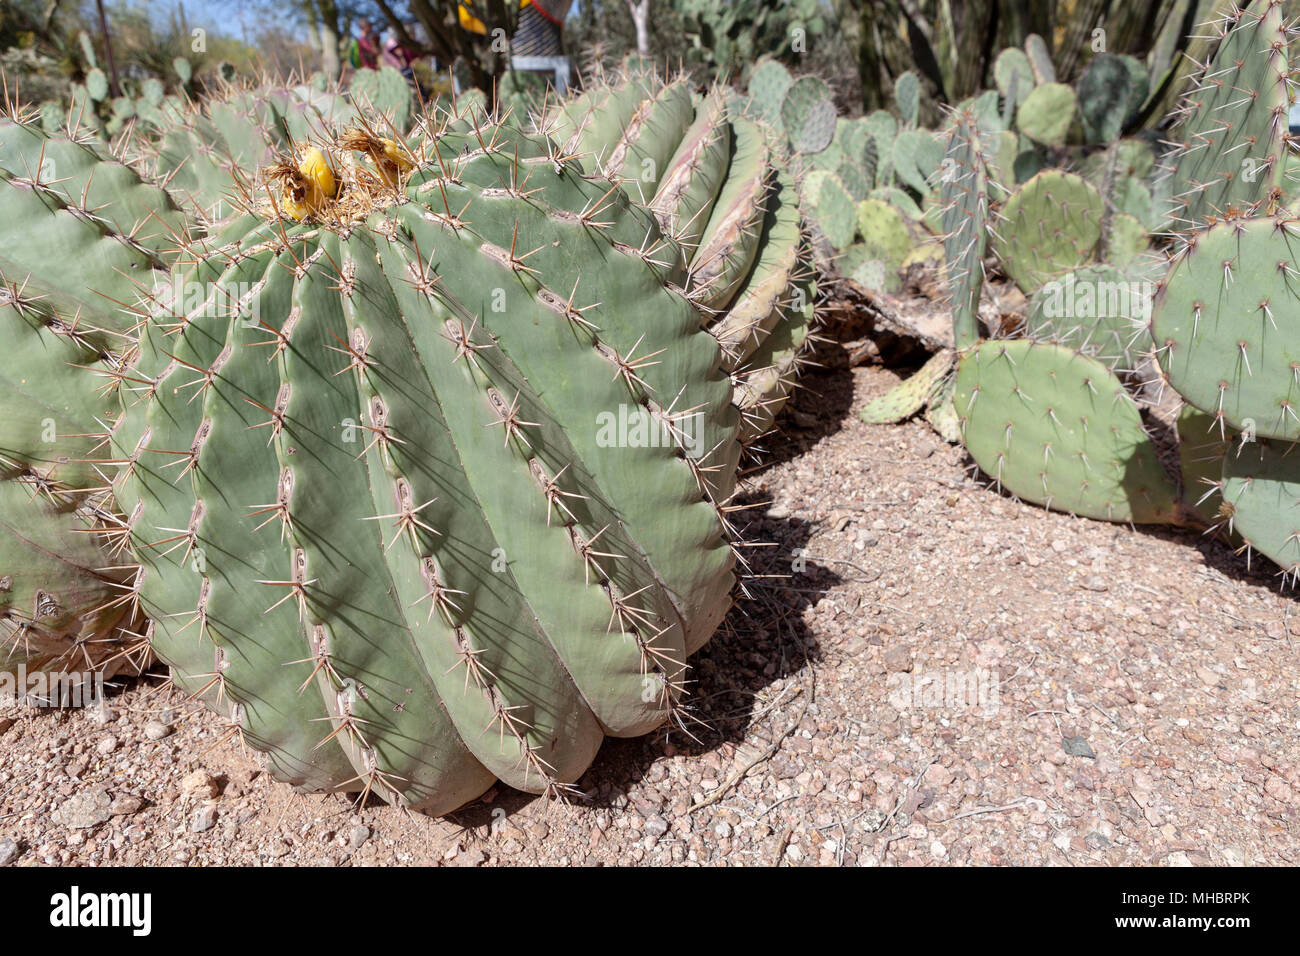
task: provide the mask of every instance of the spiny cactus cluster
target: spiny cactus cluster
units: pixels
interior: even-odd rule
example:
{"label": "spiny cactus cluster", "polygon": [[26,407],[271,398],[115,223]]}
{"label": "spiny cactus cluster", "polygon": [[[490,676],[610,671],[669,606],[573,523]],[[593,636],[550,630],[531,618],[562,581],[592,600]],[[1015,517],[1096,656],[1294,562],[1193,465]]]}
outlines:
{"label": "spiny cactus cluster", "polygon": [[[308,789],[360,791],[433,812],[451,811],[499,780],[532,792],[563,792],[585,771],[605,735],[637,736],[681,715],[689,655],[710,638],[729,606],[739,557],[729,513],[743,445],[767,430],[792,385],[814,305],[795,184],[779,142],[718,89],[699,95],[684,82],[634,73],[557,107],[536,133],[477,110],[425,113],[405,136],[382,115],[344,110],[345,126],[298,89],[269,88],[205,105],[141,167],[183,197],[181,203],[94,144],[46,134],[24,114],[2,123],[0,266],[7,292],[1,313],[19,344],[0,358],[12,410],[1,431],[0,521],[32,531],[11,542],[4,567],[30,567],[0,580],[7,650],[33,663],[148,644],[182,686],[228,718],[233,732],[268,754],[276,775]],[[203,143],[214,172],[182,177]]]}
{"label": "spiny cactus cluster", "polygon": [[[998,87],[957,103],[942,130],[919,127],[923,87],[916,73],[906,72],[895,80],[893,113],[880,109],[861,119],[833,118],[834,106],[828,86],[813,75],[795,78],[776,60],[759,61],[748,76],[748,92],[756,111],[785,132],[792,151],[813,170],[805,179],[804,206],[824,245],[822,262],[863,286],[885,292],[898,291],[902,266],[935,259],[934,246],[947,231],[941,218],[951,203],[939,194],[956,158],[946,158],[954,117],[967,116],[973,128],[962,135],[978,139],[992,199],[1001,206],[1004,227],[994,231],[995,245],[1011,276],[1029,293],[1058,272],[1102,260],[1129,265],[1146,250],[1147,233],[1165,223],[1149,181],[1155,156],[1150,142],[1119,139],[1121,133],[1137,122],[1153,93],[1145,66],[1132,56],[1100,53],[1093,56],[1074,87],[1059,83],[1041,38],[1031,35],[1024,49],[1010,48],[998,55],[993,71]],[[846,211],[849,203],[859,207],[855,223]],[[1064,162],[1074,173],[1055,168]]]}
{"label": "spiny cactus cluster", "polygon": [[[1281,172],[1291,72],[1284,52],[1291,31],[1276,0],[1257,0],[1249,8],[1232,10],[1201,29],[1219,41],[1173,118],[1172,146],[1157,169],[1150,143],[1118,139],[1075,164],[1078,173],[1044,168],[1010,191],[994,184],[1008,154],[985,146],[988,134],[975,108],[958,114],[949,153],[961,156],[951,183],[944,183],[945,248],[958,350],[950,392],[962,440],[978,466],[1001,486],[1027,500],[1103,520],[1205,526],[1246,548],[1264,552],[1293,578],[1300,569],[1300,467],[1290,445],[1300,438],[1300,351],[1295,350],[1300,224],[1286,204]],[[1020,338],[980,340],[970,301],[978,292],[980,236],[971,234],[983,203],[990,209],[989,243],[1003,271],[1032,297]],[[1098,57],[1079,83],[1080,111],[1091,139],[1117,135],[1138,100],[1117,67]],[[942,352],[916,378],[866,407],[863,418],[882,421],[940,407],[946,396],[936,373],[953,362]],[[1162,412],[1179,441],[1180,482],[1168,473],[1142,419],[1141,405],[1172,390],[1186,404],[1175,416]],[[998,60],[999,87],[1011,99],[1026,73],[1044,79],[1030,52],[1012,51]],[[1021,117],[1032,92],[1018,106]]]}

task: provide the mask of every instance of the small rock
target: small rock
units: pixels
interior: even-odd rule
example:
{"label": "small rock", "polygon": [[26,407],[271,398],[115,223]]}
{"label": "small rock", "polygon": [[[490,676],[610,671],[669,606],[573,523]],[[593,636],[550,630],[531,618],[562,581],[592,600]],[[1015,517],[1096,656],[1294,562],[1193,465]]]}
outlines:
{"label": "small rock", "polygon": [[913,665],[911,650],[905,645],[897,644],[887,649],[884,655],[884,659],[887,669],[891,672],[911,672]]}
{"label": "small rock", "polygon": [[14,862],[20,856],[20,849],[15,841],[11,838],[0,839],[0,867],[6,866]]}
{"label": "small rock", "polygon": [[477,867],[486,862],[487,857],[483,850],[477,847],[473,847],[458,855],[455,861],[456,865],[462,867]]}
{"label": "small rock", "polygon": [[353,851],[357,850],[371,837],[371,832],[368,827],[362,825],[358,825],[350,832],[348,844]]}
{"label": "small rock", "polygon": [[163,739],[171,735],[174,731],[170,725],[154,720],[147,722],[144,728],[144,732],[147,739],[155,741]]}
{"label": "small rock", "polygon": [[219,794],[220,789],[214,778],[204,770],[197,770],[187,775],[182,782],[182,788],[185,793],[200,799],[213,799]]}
{"label": "small rock", "polygon": [[656,838],[661,837],[667,832],[669,825],[667,821],[661,816],[656,814],[649,817],[645,822],[643,828],[643,832]]}
{"label": "small rock", "polygon": [[799,863],[803,858],[803,854],[799,847],[795,844],[791,843],[785,848],[785,855],[788,860],[793,863]]}
{"label": "small rock", "polygon": [[92,716],[97,725],[105,726],[116,721],[118,717],[117,713],[106,705],[102,704],[92,712]]}
{"label": "small rock", "polygon": [[138,797],[127,794],[122,794],[115,798],[110,805],[110,814],[116,816],[125,816],[133,814],[139,811],[143,805],[143,801]]}
{"label": "small rock", "polygon": [[6,717],[0,717],[0,736],[3,736],[15,723],[14,719]]}
{"label": "small rock", "polygon": [[80,792],[71,797],[52,813],[51,817],[57,824],[76,829],[83,829],[93,827],[104,822],[109,818],[112,802],[104,788],[92,788]]}
{"label": "small rock", "polygon": [[1071,756],[1084,757],[1090,759],[1096,759],[1096,755],[1092,750],[1085,736],[1063,737],[1062,738],[1065,753]]}
{"label": "small rock", "polygon": [[96,748],[96,752],[103,757],[114,752],[118,745],[118,739],[114,736],[110,735],[99,742]]}
{"label": "small rock", "polygon": [[198,833],[207,831],[215,825],[217,817],[216,806],[204,805],[195,810],[190,819],[190,828],[192,832]]}

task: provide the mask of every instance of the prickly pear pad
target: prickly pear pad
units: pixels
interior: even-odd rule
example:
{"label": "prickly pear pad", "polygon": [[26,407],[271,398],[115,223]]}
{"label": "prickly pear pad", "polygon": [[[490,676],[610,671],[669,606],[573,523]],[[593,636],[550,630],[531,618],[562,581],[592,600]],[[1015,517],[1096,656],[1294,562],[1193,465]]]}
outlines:
{"label": "prickly pear pad", "polygon": [[1231,529],[1239,533],[1250,546],[1266,555],[1280,566],[1284,575],[1289,575],[1294,583],[1300,573],[1300,467],[1300,452],[1291,444],[1264,439],[1240,445],[1240,453],[1229,452],[1224,458],[1221,514],[1231,519]]}
{"label": "prickly pear pad", "polygon": [[1006,202],[994,227],[994,248],[1009,274],[1023,291],[1030,293],[1055,276],[1082,265],[1091,259],[1101,237],[1103,201],[1095,188],[1079,176],[1049,169],[1036,175],[1016,190]]}
{"label": "prickly pear pad", "polygon": [[1276,218],[1221,223],[1199,235],[1180,253],[1158,291],[1153,305],[1151,324],[1157,358],[1174,388],[1191,404],[1223,420],[1229,428],[1287,440],[1300,439],[1300,234],[1300,221]]}
{"label": "prickly pear pad", "polygon": [[1160,465],[1154,447],[1144,429],[1137,406],[1114,375],[1100,362],[1064,347],[1025,340],[983,342],[959,360],[954,398],[968,451],[985,473],[1017,496],[1049,507],[1103,520],[1166,524],[1176,518],[1176,489]]}

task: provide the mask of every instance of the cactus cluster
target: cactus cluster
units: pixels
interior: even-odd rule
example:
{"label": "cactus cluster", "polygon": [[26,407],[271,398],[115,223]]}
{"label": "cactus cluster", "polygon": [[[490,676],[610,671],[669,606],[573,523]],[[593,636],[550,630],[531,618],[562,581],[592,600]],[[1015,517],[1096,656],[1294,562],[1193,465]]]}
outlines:
{"label": "cactus cluster", "polygon": [[[1040,168],[1013,189],[996,184],[998,174],[1023,165],[1008,130],[987,131],[975,103],[957,115],[949,148],[954,176],[942,185],[945,252],[958,352],[950,381],[935,378],[954,361],[942,351],[920,374],[863,409],[867,421],[898,420],[929,406],[927,417],[943,426],[948,391],[964,445],[981,470],[1020,498],[1102,520],[1199,526],[1270,557],[1293,579],[1300,573],[1300,462],[1291,449],[1300,436],[1300,351],[1295,347],[1300,309],[1300,222],[1285,204],[1279,182],[1289,75],[1284,41],[1288,33],[1277,0],[1258,0],[1246,8],[1234,8],[1201,29],[1218,41],[1173,118],[1172,148],[1160,164],[1146,139],[1116,139],[1144,93],[1144,80],[1121,58],[1093,58],[1076,90],[1086,140],[1105,144],[1074,163],[1075,172]],[[991,247],[1004,273],[1031,297],[1018,337],[984,340],[975,316],[985,218]],[[1051,76],[1031,49],[1004,53],[996,67],[1001,94],[1016,103],[1021,135],[1036,136],[1022,117]],[[1176,414],[1158,410],[1179,442],[1178,475],[1167,472],[1142,419],[1140,402],[1170,392],[1185,403]],[[1027,72],[1037,85],[1021,98]]]}

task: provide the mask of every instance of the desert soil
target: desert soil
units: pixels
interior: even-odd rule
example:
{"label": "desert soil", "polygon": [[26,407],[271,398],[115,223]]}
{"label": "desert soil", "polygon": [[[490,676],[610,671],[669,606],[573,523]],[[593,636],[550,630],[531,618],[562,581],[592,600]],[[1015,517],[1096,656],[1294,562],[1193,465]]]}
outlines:
{"label": "desert soil", "polygon": [[847,366],[850,343],[825,346],[755,481],[748,537],[771,546],[748,549],[755,578],[724,629],[694,660],[694,740],[677,730],[635,740],[609,740],[579,786],[585,798],[561,804],[498,787],[456,814],[436,819],[337,796],[299,795],[264,774],[257,756],[154,674],[110,694],[110,713],[9,708],[0,713],[0,865],[74,864],[477,865],[515,864],[948,865],[960,864],[1147,865],[1297,864],[1300,860],[1300,665],[1300,615],[1266,563],[1246,561],[1196,533],[1112,525],[1045,511],[1001,495],[972,473],[964,452],[943,442],[922,421],[887,427],[861,424],[855,412],[907,370]]}

